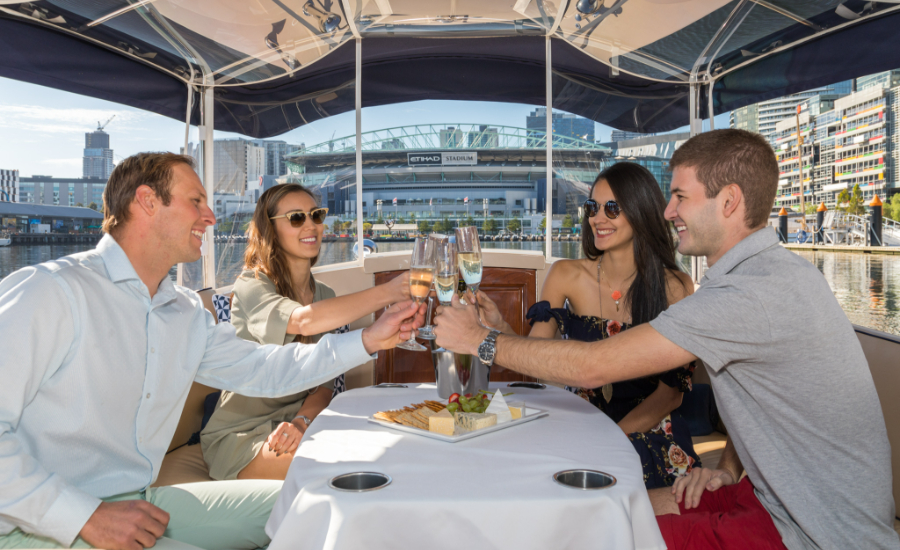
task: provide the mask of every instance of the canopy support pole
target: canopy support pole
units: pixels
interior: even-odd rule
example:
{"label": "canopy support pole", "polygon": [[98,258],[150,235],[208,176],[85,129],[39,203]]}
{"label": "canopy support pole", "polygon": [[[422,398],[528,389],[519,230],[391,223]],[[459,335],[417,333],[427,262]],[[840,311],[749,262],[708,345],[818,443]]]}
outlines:
{"label": "canopy support pole", "polygon": [[355,138],[356,158],[355,162],[356,168],[356,220],[358,260],[360,266],[364,266],[365,252],[364,246],[363,211],[362,142],[361,103],[361,68],[362,64],[361,51],[361,38],[356,38],[355,51],[356,58],[355,63],[355,119],[356,127]]}
{"label": "canopy support pole", "polygon": [[[701,94],[703,82],[699,78],[700,67],[706,64],[707,68],[704,80],[708,85],[708,113],[710,130],[714,129],[714,110],[713,91],[715,80],[712,75],[712,64],[721,50],[755,5],[751,0],[741,0],[732,11],[703,50],[693,65],[689,81],[689,107],[690,133],[691,137],[703,132],[702,121],[700,117]],[[702,276],[702,270],[700,258],[696,256],[691,256],[691,277],[695,283],[699,283]]]}
{"label": "canopy support pole", "polygon": [[552,194],[553,172],[553,150],[552,105],[553,101],[552,90],[552,49],[550,36],[546,36],[545,41],[546,47],[545,60],[546,128],[546,170],[545,215],[545,256],[548,263],[552,257]]}
{"label": "canopy support pole", "polygon": [[[207,202],[211,208],[215,205],[214,195],[215,191],[214,164],[214,88],[206,85],[203,89],[203,124],[201,128],[202,150],[202,178],[207,197]],[[202,265],[203,288],[216,288],[214,226],[208,226],[205,233],[206,255],[201,257]]]}

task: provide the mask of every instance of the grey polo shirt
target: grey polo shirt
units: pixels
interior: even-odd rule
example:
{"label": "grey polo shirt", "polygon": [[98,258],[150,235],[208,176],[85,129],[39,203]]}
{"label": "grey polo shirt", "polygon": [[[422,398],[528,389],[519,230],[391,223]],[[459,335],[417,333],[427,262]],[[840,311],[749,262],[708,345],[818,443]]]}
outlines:
{"label": "grey polo shirt", "polygon": [[671,306],[649,324],[667,339],[698,357],[708,370],[720,412],[743,465],[763,506],[768,510],[788,549],[900,548],[900,542],[893,528],[894,504],[891,492],[890,448],[880,404],[866,360],[854,330],[822,275],[812,264],[780,246],[773,228],[762,229],[742,240],[708,270],[697,293]]}

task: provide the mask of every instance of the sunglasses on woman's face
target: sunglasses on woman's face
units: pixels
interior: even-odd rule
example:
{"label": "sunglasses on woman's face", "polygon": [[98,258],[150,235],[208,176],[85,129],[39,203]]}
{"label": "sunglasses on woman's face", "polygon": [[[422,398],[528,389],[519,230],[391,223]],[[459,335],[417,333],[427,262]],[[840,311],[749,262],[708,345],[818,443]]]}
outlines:
{"label": "sunglasses on woman's face", "polygon": [[280,218],[287,218],[293,228],[297,228],[302,227],[305,223],[308,215],[316,225],[321,225],[324,221],[329,208],[315,208],[308,213],[301,210],[290,211],[282,215],[269,218],[273,220]]}
{"label": "sunglasses on woman's face", "polygon": [[[621,212],[621,208],[616,201],[611,201],[606,202],[603,206],[604,213],[608,219],[614,219],[618,218]],[[592,199],[588,199],[583,206],[584,211],[588,218],[593,218],[599,212],[601,207],[599,203]]]}

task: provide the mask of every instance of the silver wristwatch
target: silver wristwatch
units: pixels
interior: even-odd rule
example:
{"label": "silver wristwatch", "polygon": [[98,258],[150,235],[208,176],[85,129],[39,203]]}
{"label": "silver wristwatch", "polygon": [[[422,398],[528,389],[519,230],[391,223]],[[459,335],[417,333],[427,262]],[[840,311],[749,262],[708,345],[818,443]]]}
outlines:
{"label": "silver wristwatch", "polygon": [[481,361],[488,366],[492,366],[496,352],[496,338],[502,332],[497,330],[491,330],[483,342],[478,346],[478,356]]}
{"label": "silver wristwatch", "polygon": [[304,415],[299,415],[295,417],[295,421],[298,418],[302,419],[305,423],[307,427],[311,424],[312,420],[308,417]]}

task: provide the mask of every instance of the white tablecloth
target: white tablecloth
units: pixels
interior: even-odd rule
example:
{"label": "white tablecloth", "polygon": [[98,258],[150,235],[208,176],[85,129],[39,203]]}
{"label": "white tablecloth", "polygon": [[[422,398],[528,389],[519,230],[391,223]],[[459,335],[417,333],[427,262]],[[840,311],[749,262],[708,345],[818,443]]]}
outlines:
{"label": "white tablecloth", "polygon": [[[419,549],[495,549],[665,549],[644,485],[638,456],[625,435],[605,414],[574,394],[552,387],[542,390],[507,388],[505,383],[492,385],[516,393],[507,400],[524,400],[527,406],[549,410],[550,416],[461,442],[449,443],[397,431],[366,421],[375,412],[438,398],[433,385],[410,385],[408,389],[364,388],[341,393],[314,421],[298,449],[265,531],[273,538],[270,549]],[[597,469],[617,477],[616,486],[601,490],[584,491],[561,486],[552,480],[553,473],[570,468]],[[327,487],[328,480],[336,475],[359,471],[374,471],[389,474],[394,482],[383,489],[362,493],[339,492]]]}

